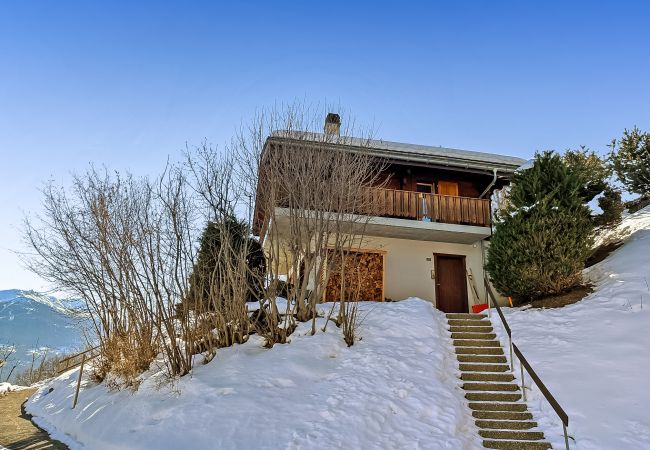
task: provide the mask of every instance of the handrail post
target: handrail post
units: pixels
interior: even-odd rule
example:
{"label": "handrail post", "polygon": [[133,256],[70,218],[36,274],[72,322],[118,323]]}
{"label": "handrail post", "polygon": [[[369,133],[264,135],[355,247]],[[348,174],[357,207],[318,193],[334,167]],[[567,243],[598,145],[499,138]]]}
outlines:
{"label": "handrail post", "polygon": [[514,373],[514,365],[513,352],[512,339],[511,335],[509,335],[509,339],[510,357],[510,368],[512,373]]}
{"label": "handrail post", "polygon": [[521,387],[522,391],[523,401],[526,402],[526,395],[524,381],[524,367],[520,360],[521,378]]}
{"label": "handrail post", "polygon": [[565,441],[566,450],[570,450],[569,446],[569,442],[568,437],[566,425],[563,422],[563,429]]}

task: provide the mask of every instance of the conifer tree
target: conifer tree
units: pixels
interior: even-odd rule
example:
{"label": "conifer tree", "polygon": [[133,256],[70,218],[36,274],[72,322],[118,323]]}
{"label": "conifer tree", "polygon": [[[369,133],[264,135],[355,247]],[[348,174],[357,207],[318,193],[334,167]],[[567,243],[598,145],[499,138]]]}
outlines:
{"label": "conifer tree", "polygon": [[266,268],[266,262],[264,253],[258,241],[250,237],[246,222],[239,220],[231,213],[225,213],[220,222],[209,222],[202,234],[197,260],[190,278],[190,288],[187,299],[191,305],[201,301],[206,305],[212,304],[219,299],[208,300],[214,293],[216,284],[228,276],[228,269],[226,265],[236,263],[235,258],[245,258],[249,270],[247,276],[248,292],[247,301],[257,300],[261,294],[262,288],[261,284]]}
{"label": "conifer tree", "polygon": [[584,186],[582,180],[568,168],[561,156],[553,152],[536,154],[533,166],[514,175],[506,207],[495,214],[495,230],[490,242],[486,267],[494,286],[500,293],[524,301],[564,291],[582,282],[581,272],[590,250],[592,229],[589,208],[585,205],[581,190]]}
{"label": "conifer tree", "polygon": [[631,130],[625,130],[623,136],[620,140],[613,140],[611,144],[610,160],[612,167],[618,178],[628,191],[639,194],[646,197],[650,195],[650,133],[642,132],[636,127]]}
{"label": "conifer tree", "polygon": [[595,197],[604,192],[608,185],[607,180],[611,174],[607,164],[595,152],[589,151],[586,147],[582,146],[577,150],[567,149],[563,156],[564,161],[571,172],[573,172],[579,179],[582,185],[579,192],[585,203],[592,201]]}

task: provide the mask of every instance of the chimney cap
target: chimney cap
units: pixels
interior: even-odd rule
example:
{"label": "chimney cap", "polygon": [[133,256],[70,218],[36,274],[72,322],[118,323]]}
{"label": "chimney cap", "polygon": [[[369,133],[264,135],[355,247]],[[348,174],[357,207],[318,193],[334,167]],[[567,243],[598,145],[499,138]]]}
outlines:
{"label": "chimney cap", "polygon": [[326,124],[335,124],[340,125],[341,123],[340,115],[336,113],[330,113],[332,112],[328,113],[325,120]]}

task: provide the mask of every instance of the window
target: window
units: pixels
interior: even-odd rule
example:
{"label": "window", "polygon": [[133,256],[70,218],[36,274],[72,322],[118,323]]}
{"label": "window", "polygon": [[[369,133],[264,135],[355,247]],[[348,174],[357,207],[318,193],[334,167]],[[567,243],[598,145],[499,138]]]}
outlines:
{"label": "window", "polygon": [[418,182],[417,184],[416,182],[416,191],[422,193],[433,193],[433,185],[429,183],[422,183]]}

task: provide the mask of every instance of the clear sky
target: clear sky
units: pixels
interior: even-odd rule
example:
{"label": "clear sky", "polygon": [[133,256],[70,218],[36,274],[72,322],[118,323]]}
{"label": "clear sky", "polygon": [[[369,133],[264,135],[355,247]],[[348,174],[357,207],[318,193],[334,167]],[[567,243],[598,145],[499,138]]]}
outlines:
{"label": "clear sky", "polygon": [[650,131],[650,2],[502,2],[498,1],[364,2],[317,1],[177,2],[22,1],[0,2],[0,288],[42,288],[44,283],[21,267],[13,251],[21,251],[20,228],[23,214],[40,211],[40,188],[51,177],[65,185],[71,172],[84,170],[90,162],[140,173],[156,172],[168,157],[177,156],[183,147],[207,140],[217,145],[229,140],[235,127],[261,107],[298,98],[315,103],[335,102],[353,113],[359,124],[375,124],[377,137],[387,140],[445,146],[529,157],[537,150],[574,148],[582,144],[604,153],[607,144],[625,128],[636,125]]}

